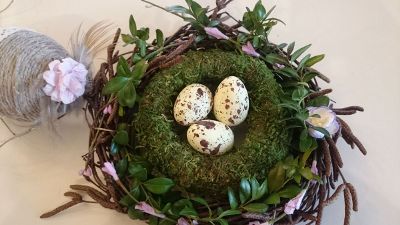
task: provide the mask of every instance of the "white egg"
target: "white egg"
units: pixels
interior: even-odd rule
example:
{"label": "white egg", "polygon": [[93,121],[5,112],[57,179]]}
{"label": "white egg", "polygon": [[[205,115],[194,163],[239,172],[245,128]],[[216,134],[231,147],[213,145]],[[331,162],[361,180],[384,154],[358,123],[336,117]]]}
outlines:
{"label": "white egg", "polygon": [[187,126],[194,123],[199,121],[207,117],[207,115],[211,112],[212,108],[212,100],[213,100],[211,91],[205,86],[201,84],[192,84],[185,87],[179,94],[175,102],[173,111],[174,113],[174,117],[177,122],[182,125]]}
{"label": "white egg", "polygon": [[249,98],[247,90],[243,82],[238,78],[234,76],[231,76],[224,79],[219,85],[216,91],[214,99],[214,114],[217,120],[229,126],[236,126],[243,122],[246,118],[248,114],[249,108]]}
{"label": "white egg", "polygon": [[190,145],[195,149],[200,152],[205,154],[216,155],[220,155],[232,149],[234,142],[234,135],[231,129],[226,125],[220,122],[212,120],[202,120],[190,126],[187,132],[187,138]]}

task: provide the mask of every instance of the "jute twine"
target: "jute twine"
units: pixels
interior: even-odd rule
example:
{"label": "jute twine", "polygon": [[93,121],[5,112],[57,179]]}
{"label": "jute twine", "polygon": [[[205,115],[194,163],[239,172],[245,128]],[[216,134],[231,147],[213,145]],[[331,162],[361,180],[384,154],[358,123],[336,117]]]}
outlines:
{"label": "jute twine", "polygon": [[0,115],[22,122],[39,123],[43,120],[44,116],[51,117],[64,107],[60,107],[59,103],[51,102],[49,97],[44,95],[42,88],[45,84],[42,75],[48,68],[48,64],[55,59],[60,60],[69,56],[68,52],[60,45],[52,39],[44,35],[32,31],[20,30],[8,36],[0,42],[0,111]]}

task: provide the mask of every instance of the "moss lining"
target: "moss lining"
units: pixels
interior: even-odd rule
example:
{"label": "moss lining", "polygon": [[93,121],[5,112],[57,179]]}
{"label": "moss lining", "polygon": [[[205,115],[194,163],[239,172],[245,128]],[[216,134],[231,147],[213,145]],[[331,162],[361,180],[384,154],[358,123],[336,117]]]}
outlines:
{"label": "moss lining", "polygon": [[[289,134],[285,127],[285,123],[279,122],[283,117],[283,110],[278,106],[279,96],[283,93],[280,87],[275,81],[271,72],[264,63],[256,59],[231,52],[224,52],[220,50],[200,51],[187,53],[181,63],[157,73],[146,88],[140,105],[135,124],[137,133],[138,144],[144,147],[141,151],[144,157],[148,159],[160,172],[173,179],[180,185],[192,192],[210,195],[216,195],[225,192],[228,186],[236,185],[242,177],[250,177],[254,175],[258,177],[265,176],[269,169],[278,161],[282,160],[288,153]],[[193,83],[201,83],[213,89],[227,76],[237,76],[244,82],[249,92],[250,102],[249,114],[246,120],[248,130],[243,141],[226,154],[219,156],[210,156],[199,153],[190,146],[185,137],[186,127],[182,127],[174,121],[173,112],[173,107],[175,99],[181,90],[186,86]]]}

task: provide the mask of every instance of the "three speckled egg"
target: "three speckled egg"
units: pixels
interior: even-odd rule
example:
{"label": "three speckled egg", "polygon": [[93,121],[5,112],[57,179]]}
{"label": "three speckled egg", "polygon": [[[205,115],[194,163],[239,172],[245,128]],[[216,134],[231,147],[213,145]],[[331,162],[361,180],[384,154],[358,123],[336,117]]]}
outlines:
{"label": "three speckled egg", "polygon": [[[247,89],[241,80],[233,75],[224,79],[217,88],[214,99],[211,92],[206,86],[199,84],[193,84],[186,86],[179,94],[174,105],[174,116],[176,121],[181,125],[186,126],[190,126],[187,132],[187,138],[190,145],[196,150],[205,154],[216,155],[220,155],[232,149],[234,142],[234,134],[229,126],[236,126],[245,121],[248,114],[249,106],[249,99]],[[206,118],[214,106],[214,111],[215,118],[219,121],[207,120]]]}

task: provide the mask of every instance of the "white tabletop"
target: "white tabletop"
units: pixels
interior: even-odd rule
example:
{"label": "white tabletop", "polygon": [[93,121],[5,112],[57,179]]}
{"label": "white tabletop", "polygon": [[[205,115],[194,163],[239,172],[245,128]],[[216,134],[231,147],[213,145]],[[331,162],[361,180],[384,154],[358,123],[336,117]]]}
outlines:
{"label": "white tabletop", "polygon": [[[400,224],[400,187],[399,175],[400,171],[398,138],[400,123],[398,117],[400,109],[400,0],[338,0],[332,1],[310,0],[270,0],[264,2],[268,7],[277,4],[275,16],[285,21],[287,26],[278,25],[271,34],[272,40],[279,42],[290,42],[294,40],[300,45],[312,43],[311,54],[326,53],[326,59],[316,67],[333,79],[329,87],[334,88],[333,98],[339,107],[357,104],[365,107],[365,112],[345,118],[369,151],[367,157],[363,157],[357,150],[352,150],[341,141],[340,147],[344,162],[344,172],[348,179],[358,190],[360,209],[358,213],[353,214],[352,221],[354,225]],[[87,147],[88,130],[81,114],[72,114],[58,122],[58,136],[53,134],[45,128],[38,129],[26,136],[10,143],[0,150],[0,191],[1,195],[0,214],[0,224],[34,225],[95,224],[139,224],[140,222],[130,220],[127,216],[92,204],[80,204],[50,219],[38,219],[41,213],[67,201],[63,194],[68,188],[69,184],[85,184],[85,181],[77,175],[83,164],[81,157],[86,151]],[[67,39],[82,21],[87,26],[104,19],[112,21],[126,32],[129,14],[134,14],[138,24],[150,27],[153,31],[157,28],[162,28],[165,34],[170,34],[182,24],[179,19],[155,8],[146,8],[146,4],[138,0],[101,1],[95,0],[34,0],[16,0],[10,9],[0,15],[0,26],[19,26],[31,28],[48,35],[67,47]],[[323,224],[332,225],[341,224],[343,219],[343,200],[341,197],[335,205],[329,207],[325,210]],[[233,15],[241,15],[246,5],[253,7],[254,1],[241,1],[237,0],[229,7]],[[163,5],[183,4],[184,0],[153,0]],[[0,139],[4,139],[9,135],[4,127],[0,126]],[[7,4],[8,0],[0,0],[0,9]],[[199,2],[212,5],[213,1],[204,1]]]}

